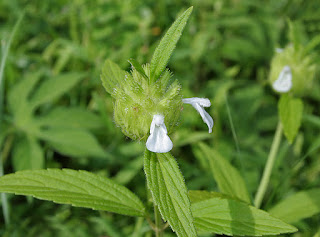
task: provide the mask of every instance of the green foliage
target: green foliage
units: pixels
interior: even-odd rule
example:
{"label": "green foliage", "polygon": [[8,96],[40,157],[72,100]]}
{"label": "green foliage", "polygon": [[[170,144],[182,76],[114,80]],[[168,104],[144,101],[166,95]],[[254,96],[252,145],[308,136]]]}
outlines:
{"label": "green foliage", "polygon": [[199,147],[195,148],[195,153],[198,158],[202,160],[203,167],[207,169],[216,181],[221,192],[244,201],[250,204],[250,198],[244,181],[237,169],[234,167],[224,158],[216,151],[213,149],[211,149],[206,145],[202,143],[199,143]]}
{"label": "green foliage", "polygon": [[[275,49],[289,47],[287,56],[282,55],[273,63],[282,69],[280,63],[294,62],[293,72],[301,78],[301,83],[295,89],[306,91],[303,95],[303,113],[301,127],[292,143],[281,142],[262,207],[270,211],[281,200],[286,201],[302,192],[308,192],[320,186],[319,133],[319,108],[320,104],[319,61],[320,9],[318,1],[285,0],[260,2],[251,0],[235,1],[229,0],[175,1],[161,0],[156,2],[131,0],[127,1],[32,1],[0,1],[1,74],[4,84],[0,96],[4,101],[0,114],[0,158],[4,173],[29,166],[54,168],[61,167],[90,170],[126,186],[144,200],[148,200],[147,209],[151,212],[151,198],[146,191],[145,177],[142,171],[144,141],[131,142],[121,134],[112,117],[114,99],[106,95],[99,79],[100,72],[106,58],[112,60],[124,71],[130,71],[129,57],[132,69],[143,77],[148,75],[145,65],[139,65],[151,60],[160,38],[186,6],[194,6],[191,19],[173,54],[169,55],[169,47],[164,49],[170,59],[170,69],[174,74],[164,69],[159,80],[163,84],[158,91],[167,89],[167,85],[176,79],[180,79],[182,98],[196,97],[208,97],[213,105],[208,112],[213,116],[215,124],[211,135],[205,132],[205,125],[191,107],[183,109],[181,119],[177,120],[179,128],[169,135],[175,145],[173,150],[183,174],[187,187],[194,190],[218,190],[221,185],[214,176],[198,143],[204,142],[224,160],[242,173],[250,196],[256,192],[274,134],[278,118],[277,109],[278,97],[269,89],[268,75],[278,78],[277,70],[270,74],[271,63]],[[57,236],[142,236],[152,236],[152,226],[142,217],[134,218],[107,212],[56,204],[35,199],[8,195],[10,211],[10,225],[1,225],[0,236],[52,237]],[[299,236],[306,237],[319,235],[319,215],[310,213],[318,209],[314,205],[318,202],[303,197],[310,205],[304,208],[302,202],[292,202],[290,209],[299,211],[289,217],[305,215],[294,223],[299,229]],[[50,94],[50,99],[31,111],[31,100],[39,88],[53,79],[78,73],[81,79],[69,87],[67,82],[60,82],[69,88],[60,97],[48,86],[42,95]],[[215,197],[228,198],[226,194],[198,191],[189,191],[190,200],[201,202]],[[25,14],[8,51],[9,40],[15,24],[24,10]],[[298,57],[294,56],[293,42],[301,46]],[[50,141],[40,137],[47,130],[53,136]],[[175,236],[168,227],[163,235]],[[102,148],[107,159],[99,159]],[[308,75],[314,75],[315,80],[310,84]],[[207,169],[205,173],[198,164],[197,160]],[[226,96],[230,110],[229,117],[226,106]],[[152,213],[148,213],[149,222],[153,222]],[[140,120],[135,117],[134,124]],[[293,23],[290,27],[288,19]],[[233,125],[229,123],[231,116]]]}
{"label": "green foliage", "polygon": [[169,153],[155,153],[151,152],[146,149],[144,159],[144,168],[147,180],[148,187],[151,191],[154,203],[159,209],[163,219],[169,223],[173,231],[175,231],[178,236],[197,236],[193,222],[193,218],[191,212],[191,207],[189,198],[187,194],[187,189],[177,163],[173,156]]}
{"label": "green foliage", "polygon": [[303,103],[301,99],[291,97],[290,95],[282,95],[279,101],[278,107],[279,113],[279,117],[281,121],[283,127],[284,133],[289,142],[292,143],[298,132],[301,124],[302,115],[303,111]]}
{"label": "green foliage", "polygon": [[0,191],[2,192],[13,193],[23,195],[30,195],[40,199],[53,201],[57,203],[70,204],[74,206],[90,208],[97,210],[103,210],[126,215],[139,216],[143,216],[145,213],[144,207],[139,198],[126,188],[117,184],[111,180],[85,171],[78,171],[67,169],[60,170],[58,169],[49,169],[47,170],[22,171],[4,176],[0,178]]}
{"label": "green foliage", "polygon": [[247,235],[251,236],[272,235],[276,235],[282,233],[286,233],[297,232],[296,228],[285,223],[279,219],[272,217],[266,212],[258,209],[245,203],[232,199],[223,198],[218,196],[204,194],[209,198],[193,203],[192,206],[192,210],[195,220],[194,222],[197,228],[200,233],[211,233],[242,236]]}
{"label": "green foliage", "polygon": [[150,77],[151,81],[154,81],[158,79],[165,69],[172,53],[177,43],[181,36],[182,32],[193,9],[193,7],[190,7],[183,13],[179,16],[166,33],[164,37],[161,40],[152,57],[150,65]]}
{"label": "green foliage", "polygon": [[320,189],[311,189],[313,190],[308,190],[295,193],[282,201],[269,210],[270,214],[283,220],[289,223],[294,223],[302,219],[310,217],[316,214],[320,213]]}

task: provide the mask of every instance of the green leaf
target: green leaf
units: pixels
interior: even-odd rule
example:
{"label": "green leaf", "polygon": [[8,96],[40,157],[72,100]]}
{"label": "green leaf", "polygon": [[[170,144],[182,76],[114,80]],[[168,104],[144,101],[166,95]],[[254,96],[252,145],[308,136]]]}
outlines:
{"label": "green leaf", "polygon": [[209,199],[214,198],[227,198],[231,199],[232,198],[224,194],[217,192],[212,192],[200,190],[190,190],[188,193],[189,197],[191,202],[194,203]]}
{"label": "green leaf", "polygon": [[272,235],[276,235],[282,233],[288,233],[297,232],[296,228],[278,219],[271,216],[266,212],[258,209],[245,203],[236,200],[216,197],[194,203],[192,203],[192,211],[194,218],[194,223],[199,233],[211,233],[229,235],[233,236],[234,235],[242,236],[247,235],[251,236]]}
{"label": "green leaf", "polygon": [[8,104],[11,111],[16,117],[24,116],[31,114],[32,109],[28,103],[27,99],[33,89],[44,73],[44,72],[45,71],[41,70],[35,73],[30,73],[28,74],[11,89],[8,94]]}
{"label": "green leaf", "polygon": [[41,130],[41,133],[39,134],[39,138],[44,139],[52,145],[54,149],[55,149],[62,154],[71,156],[76,157],[84,157],[88,156],[93,157],[98,157],[105,158],[106,156],[105,152],[99,144],[94,136],[90,133],[84,130],[76,129],[69,129],[55,128],[51,129]]}
{"label": "green leaf", "polygon": [[126,215],[139,216],[143,216],[145,211],[144,207],[138,197],[125,187],[117,184],[111,180],[104,177],[93,174],[86,171],[78,171],[67,169],[47,169],[49,170],[22,171],[12,174],[6,175],[0,178],[0,192],[13,193],[20,195],[30,195],[40,199],[47,200],[62,204],[70,204],[74,206],[90,208],[96,210],[101,210],[113,212]]}
{"label": "green leaf", "polygon": [[144,78],[148,79],[147,75],[146,75],[144,70],[140,63],[134,59],[129,59],[131,60],[128,60],[132,67],[136,69],[135,70],[139,72]]}
{"label": "green leaf", "polygon": [[38,143],[35,138],[31,137],[27,137],[22,139],[14,146],[13,153],[13,166],[15,171],[31,169],[30,170],[36,169],[40,169],[44,167],[44,154],[41,147]]}
{"label": "green leaf", "polygon": [[106,60],[103,67],[102,66],[101,80],[103,85],[107,92],[111,95],[114,93],[114,89],[118,87],[122,84],[127,74],[127,72],[121,69],[118,65],[114,63],[110,60]]}
{"label": "green leaf", "polygon": [[42,104],[46,103],[55,99],[61,96],[62,95],[74,86],[88,74],[81,72],[73,72],[71,73],[65,73],[51,78],[44,81],[34,93],[30,101],[30,102],[34,108]]}
{"label": "green leaf", "polygon": [[247,189],[245,182],[240,174],[237,169],[230,164],[229,161],[224,158],[215,150],[210,148],[206,145],[200,142],[197,150],[197,148],[194,150],[196,155],[200,159],[202,159],[207,167],[206,167],[213,176],[218,185],[219,188],[222,193],[229,195],[232,197],[237,198],[246,202],[249,203],[251,202]]}
{"label": "green leaf", "polygon": [[320,188],[316,188],[318,189],[313,189],[296,193],[284,200],[274,206],[269,212],[270,214],[279,218],[289,223],[293,223],[305,218],[307,218],[319,213],[320,213]]}
{"label": "green leaf", "polygon": [[153,81],[157,80],[165,69],[168,62],[173,51],[176,46],[177,43],[181,36],[182,32],[191,13],[194,7],[190,7],[183,13],[179,16],[166,33],[160,42],[153,55],[150,65],[150,77],[151,81]]}
{"label": "green leaf", "polygon": [[295,98],[292,97],[286,94],[282,95],[279,101],[278,107],[279,111],[279,116],[283,127],[284,133],[289,142],[292,143],[298,132],[299,128],[301,124],[303,109],[303,103],[301,99]]}
{"label": "green leaf", "polygon": [[147,180],[148,187],[151,191],[154,202],[158,207],[163,219],[169,223],[173,231],[175,231],[178,236],[197,236],[195,228],[193,223],[193,219],[190,208],[190,201],[187,193],[187,189],[177,163],[173,156],[169,153],[152,153],[146,149],[144,160],[144,168]]}
{"label": "green leaf", "polygon": [[38,126],[49,127],[70,128],[95,129],[103,127],[103,123],[99,116],[83,108],[79,107],[72,107],[68,108],[64,107],[56,107],[51,111],[43,116],[36,118],[35,121],[38,125]]}

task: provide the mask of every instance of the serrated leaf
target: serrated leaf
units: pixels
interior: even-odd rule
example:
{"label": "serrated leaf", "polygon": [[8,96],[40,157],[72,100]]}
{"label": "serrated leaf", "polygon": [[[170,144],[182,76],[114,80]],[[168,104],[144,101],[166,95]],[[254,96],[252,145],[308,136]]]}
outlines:
{"label": "serrated leaf", "polygon": [[296,193],[284,200],[274,206],[269,212],[270,214],[279,218],[289,223],[293,223],[298,221],[302,219],[310,217],[320,212],[320,190],[318,187],[317,189],[313,189]]}
{"label": "serrated leaf", "polygon": [[102,68],[101,79],[103,85],[107,92],[111,95],[113,94],[115,88],[117,88],[122,82],[127,74],[124,70],[123,70],[116,64],[110,60],[106,60]]}
{"label": "serrated leaf", "polygon": [[287,94],[283,95],[282,95],[279,101],[278,105],[280,121],[281,121],[283,127],[284,133],[289,142],[292,143],[298,132],[301,124],[303,109],[303,103],[301,99],[292,97]]}
{"label": "serrated leaf", "polygon": [[48,79],[41,83],[37,90],[34,93],[30,100],[30,103],[34,108],[40,105],[48,102],[61,96],[62,95],[74,86],[88,74],[81,72],[73,72],[71,73],[66,73],[58,75]]}
{"label": "serrated leaf", "polygon": [[194,218],[194,223],[199,233],[211,233],[229,235],[235,235],[242,236],[247,235],[251,236],[272,235],[276,235],[282,233],[288,233],[297,232],[296,228],[278,219],[271,216],[266,212],[258,209],[243,202],[230,199],[221,198],[217,197],[218,198],[212,198],[198,202],[192,204],[192,211]]}
{"label": "serrated leaf", "polygon": [[13,193],[20,195],[30,195],[40,199],[47,200],[62,204],[70,204],[74,206],[89,208],[96,210],[101,210],[113,212],[126,215],[139,216],[143,216],[145,211],[144,207],[138,197],[125,187],[117,184],[107,178],[85,171],[78,171],[67,169],[60,170],[58,169],[50,169],[46,170],[22,171],[12,174],[6,175],[0,178],[0,192]]}
{"label": "serrated leaf", "polygon": [[224,158],[215,150],[210,148],[206,145],[200,142],[198,148],[195,149],[196,156],[201,156],[201,158],[208,167],[206,167],[213,176],[213,177],[217,183],[219,188],[222,193],[229,195],[232,197],[237,198],[246,202],[249,203],[251,202],[250,198],[245,182],[240,174],[237,169],[230,164],[229,161]]}
{"label": "serrated leaf", "polygon": [[147,180],[148,187],[151,191],[154,202],[158,207],[163,219],[169,223],[173,231],[175,231],[177,235],[182,237],[189,236],[197,236],[195,228],[193,224],[193,219],[190,208],[190,201],[187,193],[187,189],[177,163],[173,156],[169,153],[154,153],[146,150],[144,160],[144,168]]}
{"label": "serrated leaf", "polygon": [[169,29],[161,40],[153,55],[150,65],[150,75],[151,81],[153,81],[157,80],[165,69],[173,51],[176,46],[177,43],[181,36],[182,32],[191,13],[194,7],[190,7],[183,13],[179,16]]}
{"label": "serrated leaf", "polygon": [[25,170],[30,169],[28,170],[40,169],[44,167],[44,154],[41,147],[40,146],[37,141],[34,137],[27,137],[20,140],[20,141],[15,144],[13,151],[13,158],[12,156],[13,166],[15,171]]}
{"label": "serrated leaf", "polygon": [[88,156],[93,157],[98,157],[105,158],[106,154],[99,144],[94,136],[90,133],[84,130],[77,129],[73,129],[52,128],[50,129],[42,130],[38,137],[45,140],[55,149],[62,154],[75,157],[84,157]]}
{"label": "serrated leaf", "polygon": [[95,129],[103,127],[103,123],[99,116],[83,108],[79,107],[72,107],[68,108],[64,107],[57,107],[48,113],[35,119],[35,121],[39,126],[48,127],[70,128]]}
{"label": "serrated leaf", "polygon": [[144,70],[140,63],[134,59],[129,59],[131,60],[128,60],[132,67],[136,69],[135,70],[139,72],[144,78],[148,79],[147,75],[146,75]]}

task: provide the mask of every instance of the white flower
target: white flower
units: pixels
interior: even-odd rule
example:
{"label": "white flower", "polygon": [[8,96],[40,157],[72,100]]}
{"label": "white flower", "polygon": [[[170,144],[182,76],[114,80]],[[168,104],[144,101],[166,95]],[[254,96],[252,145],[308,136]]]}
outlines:
{"label": "white flower", "polygon": [[210,107],[211,105],[210,100],[206,98],[199,98],[196,97],[192,98],[188,98],[181,100],[184,102],[182,103],[190,104],[198,111],[201,116],[203,120],[207,125],[209,129],[209,133],[213,132],[212,131],[212,128],[214,123],[212,117],[205,111],[204,107]]}
{"label": "white flower", "polygon": [[168,152],[172,149],[173,145],[173,144],[168,135],[167,134],[167,129],[164,123],[164,116],[158,114],[153,116],[153,119],[150,128],[150,135],[147,140],[146,145],[147,149],[150,151],[158,153],[164,153]]}
{"label": "white flower", "polygon": [[289,66],[284,66],[278,77],[276,81],[274,81],[272,85],[273,89],[277,91],[277,92],[284,93],[288,92],[292,87],[292,75],[291,70]]}

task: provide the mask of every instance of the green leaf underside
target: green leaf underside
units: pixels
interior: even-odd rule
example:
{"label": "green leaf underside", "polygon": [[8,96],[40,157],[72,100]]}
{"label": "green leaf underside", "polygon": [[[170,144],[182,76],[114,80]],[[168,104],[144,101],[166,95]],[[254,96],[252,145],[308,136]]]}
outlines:
{"label": "green leaf underside", "polygon": [[172,53],[177,43],[181,36],[182,32],[191,13],[194,7],[190,7],[183,13],[179,16],[169,29],[161,40],[153,55],[150,65],[150,73],[151,81],[153,81],[157,80],[165,69]]}
{"label": "green leaf underside", "polygon": [[303,109],[303,104],[301,99],[295,98],[292,97],[286,94],[281,96],[278,107],[279,111],[279,115],[281,122],[283,126],[284,133],[289,142],[292,143],[298,132],[301,124]]}
{"label": "green leaf underside", "polygon": [[187,194],[187,189],[177,163],[173,156],[169,153],[153,153],[147,150],[146,149],[144,160],[144,168],[147,180],[148,187],[151,191],[155,205],[157,205],[164,220],[169,223],[173,231],[175,231],[177,235],[182,237],[189,236],[197,236],[193,222],[193,218],[191,212],[190,200]]}
{"label": "green leaf underside", "polygon": [[207,161],[209,170],[212,174],[215,180],[216,181],[221,192],[249,203],[251,202],[247,189],[246,185],[242,177],[236,168],[231,165],[228,160],[224,158],[216,151],[212,149],[203,143],[200,143],[199,146],[200,150],[198,155],[203,156]]}
{"label": "green leaf underside", "polygon": [[30,195],[40,199],[47,200],[62,204],[70,204],[74,206],[89,208],[96,210],[101,210],[113,212],[120,214],[135,216],[143,216],[145,209],[138,197],[125,187],[117,184],[111,180],[104,177],[93,174],[86,171],[78,171],[67,169],[60,170],[58,169],[49,169],[47,170],[21,171],[13,174],[6,175],[0,178],[0,192],[13,193],[20,195]]}
{"label": "green leaf underside", "polygon": [[302,219],[310,217],[320,212],[320,188],[316,188],[318,189],[313,189],[296,193],[284,200],[279,203],[270,210],[269,213],[289,223],[294,223]]}
{"label": "green leaf underside", "polygon": [[192,203],[192,211],[194,218],[194,223],[199,233],[211,233],[229,235],[236,235],[241,236],[248,235],[252,236],[271,235],[277,235],[281,233],[291,233],[297,231],[297,229],[279,219],[272,217],[266,212],[258,209],[243,202],[231,199],[222,198],[216,197],[194,203]]}

